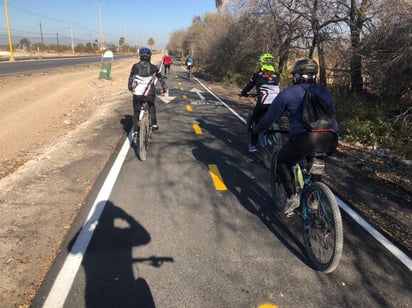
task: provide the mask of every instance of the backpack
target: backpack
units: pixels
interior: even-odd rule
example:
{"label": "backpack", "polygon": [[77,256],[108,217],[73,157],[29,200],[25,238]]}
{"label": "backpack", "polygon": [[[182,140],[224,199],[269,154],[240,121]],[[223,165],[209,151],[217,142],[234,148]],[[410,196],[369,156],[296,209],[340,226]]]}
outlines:
{"label": "backpack", "polygon": [[332,128],[336,116],[334,108],[327,103],[322,97],[317,94],[312,90],[310,85],[306,92],[303,100],[303,104],[302,121],[305,128],[310,131],[323,130],[327,130]]}
{"label": "backpack", "polygon": [[151,67],[150,63],[147,61],[140,61],[138,65],[138,75],[144,77],[151,76],[151,75],[150,71]]}

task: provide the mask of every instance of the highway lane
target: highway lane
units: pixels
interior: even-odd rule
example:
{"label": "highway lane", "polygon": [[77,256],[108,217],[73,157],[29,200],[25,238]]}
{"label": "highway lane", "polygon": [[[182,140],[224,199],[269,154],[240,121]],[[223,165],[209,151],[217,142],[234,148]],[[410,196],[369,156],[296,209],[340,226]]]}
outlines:
{"label": "highway lane", "polygon": [[[34,58],[30,59],[22,60],[11,62],[0,62],[0,76],[11,75],[21,73],[28,73],[38,71],[46,71],[51,69],[55,69],[63,67],[88,64],[99,63],[101,62],[101,56],[86,56],[84,57],[59,57],[39,59]],[[115,55],[113,60],[131,57],[133,57],[129,55]]]}
{"label": "highway lane", "polygon": [[[275,213],[270,206],[270,188],[267,171],[257,156],[247,153],[244,138],[244,123],[193,80],[187,80],[181,69],[169,78],[170,98],[158,107],[160,131],[154,135],[147,162],[140,162],[134,149],[127,140],[118,153],[122,158],[113,187],[95,199],[90,217],[87,221],[86,235],[79,234],[80,244],[73,246],[74,238],[68,248],[80,266],[62,276],[64,296],[61,291],[49,294],[54,276],[35,302],[34,307],[41,306],[41,296],[49,295],[50,307],[115,307],[256,307],[268,303],[282,307],[407,307],[411,305],[411,273],[344,212],[345,245],[341,265],[333,274],[325,275],[313,271],[306,262],[298,218],[287,219]],[[221,175],[224,185],[217,185],[210,176],[211,166],[215,166]],[[67,255],[62,255],[55,265],[59,268]],[[90,245],[84,244],[89,234]],[[94,220],[101,214],[98,224]],[[95,228],[93,238],[89,232]],[[236,110],[243,114],[246,110]]]}

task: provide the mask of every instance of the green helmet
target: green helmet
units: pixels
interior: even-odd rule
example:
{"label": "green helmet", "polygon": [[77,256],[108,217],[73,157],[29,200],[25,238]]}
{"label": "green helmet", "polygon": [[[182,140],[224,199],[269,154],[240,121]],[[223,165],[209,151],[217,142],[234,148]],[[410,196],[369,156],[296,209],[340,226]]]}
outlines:
{"label": "green helmet", "polygon": [[271,54],[267,53],[261,55],[259,60],[260,66],[261,71],[266,71],[275,72],[274,63],[273,65],[274,59],[274,58]]}

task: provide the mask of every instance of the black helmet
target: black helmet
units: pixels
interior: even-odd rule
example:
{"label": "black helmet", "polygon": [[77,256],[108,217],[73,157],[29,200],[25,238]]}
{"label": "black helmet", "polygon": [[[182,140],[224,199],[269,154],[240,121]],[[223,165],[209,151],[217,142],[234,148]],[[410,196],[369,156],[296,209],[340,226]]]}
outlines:
{"label": "black helmet", "polygon": [[304,60],[300,60],[295,63],[292,69],[292,74],[298,73],[302,75],[316,75],[318,72],[318,65],[315,60],[309,59],[302,59]]}
{"label": "black helmet", "polygon": [[151,49],[147,47],[143,47],[139,49],[139,57],[143,60],[150,61],[150,60],[152,53]]}

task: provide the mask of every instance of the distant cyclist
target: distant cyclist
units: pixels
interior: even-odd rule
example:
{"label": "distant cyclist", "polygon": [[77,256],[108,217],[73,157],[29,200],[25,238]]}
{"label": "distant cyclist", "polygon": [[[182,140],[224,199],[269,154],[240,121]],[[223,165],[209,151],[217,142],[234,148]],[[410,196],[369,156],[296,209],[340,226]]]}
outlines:
{"label": "distant cyclist", "polygon": [[[162,93],[166,91],[166,86],[163,80],[162,75],[159,71],[159,68],[155,65],[151,63],[151,57],[152,53],[150,48],[144,47],[139,49],[139,61],[132,66],[128,81],[128,90],[133,91],[136,86],[134,79],[136,75],[144,77],[148,77],[150,76],[157,77],[161,81],[162,89]],[[138,118],[140,111],[142,103],[143,95],[133,95],[133,108],[134,112],[133,119],[133,138],[137,135],[139,130],[138,125]],[[153,86],[148,96],[148,102],[150,110],[152,127],[153,130],[158,130],[159,128],[157,121],[155,103],[156,90],[154,86]]]}
{"label": "distant cyclist", "polygon": [[171,64],[173,64],[173,61],[171,57],[166,53],[163,58],[163,63],[164,67],[165,75],[169,75],[170,69]]}
{"label": "distant cyclist", "polygon": [[251,135],[251,145],[249,145],[249,152],[256,152],[257,150],[258,134],[252,130],[252,123],[257,123],[261,117],[265,114],[271,104],[280,91],[280,75],[276,72],[275,67],[273,62],[274,58],[270,53],[261,54],[260,60],[259,58],[260,69],[257,73],[253,74],[245,88],[239,93],[239,96],[248,96],[248,92],[255,86],[258,97],[257,95],[257,101],[252,113],[251,119],[249,117],[248,130]]}
{"label": "distant cyclist", "polygon": [[188,77],[190,77],[191,76],[194,65],[194,61],[192,56],[190,56],[186,59],[185,64],[187,68],[188,73]]}
{"label": "distant cyclist", "polygon": [[275,99],[266,113],[260,120],[257,126],[257,132],[265,132],[274,121],[278,121],[283,114],[287,114],[289,121],[289,139],[283,146],[278,153],[277,160],[278,165],[276,171],[283,183],[287,194],[287,198],[284,213],[287,214],[292,213],[299,205],[299,198],[296,193],[296,188],[294,184],[294,179],[292,171],[292,166],[300,161],[312,158],[314,153],[323,153],[328,156],[336,149],[338,142],[338,124],[335,119],[331,129],[312,131],[306,129],[302,121],[303,105],[304,97],[307,89],[311,85],[311,89],[328,103],[329,107],[335,109],[335,106],[331,94],[326,87],[316,84],[316,76],[318,72],[318,65],[313,59],[304,59],[296,62],[291,70],[294,85],[291,86],[282,91]]}

